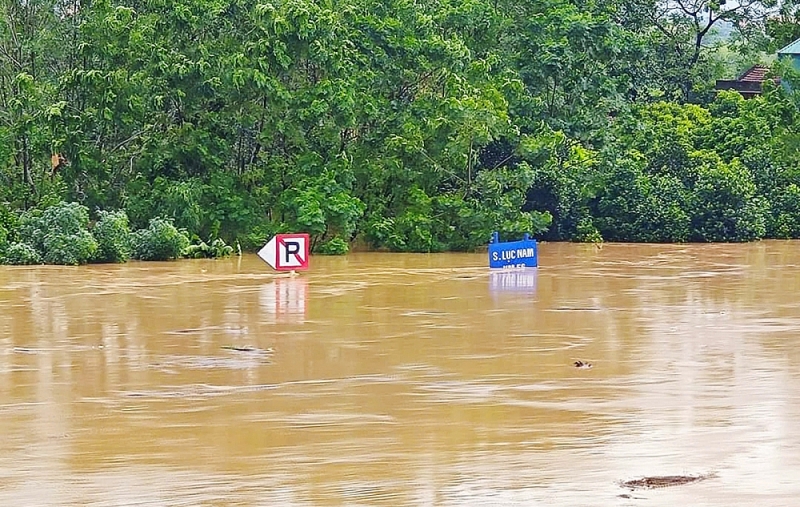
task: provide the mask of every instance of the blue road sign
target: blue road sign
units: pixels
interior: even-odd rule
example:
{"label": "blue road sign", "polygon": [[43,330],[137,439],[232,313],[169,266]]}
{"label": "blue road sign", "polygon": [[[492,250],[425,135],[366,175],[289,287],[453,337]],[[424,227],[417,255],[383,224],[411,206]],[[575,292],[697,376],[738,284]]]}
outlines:
{"label": "blue road sign", "polygon": [[536,240],[531,239],[526,232],[522,240],[500,243],[498,232],[493,232],[492,239],[488,251],[490,268],[503,268],[508,269],[513,268],[538,267],[537,244]]}

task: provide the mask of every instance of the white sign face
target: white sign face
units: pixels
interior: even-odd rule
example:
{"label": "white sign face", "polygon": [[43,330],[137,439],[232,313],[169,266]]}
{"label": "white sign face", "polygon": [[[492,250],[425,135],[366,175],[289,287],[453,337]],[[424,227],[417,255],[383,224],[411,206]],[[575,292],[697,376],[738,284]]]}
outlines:
{"label": "white sign face", "polygon": [[277,234],[256,254],[274,269],[279,271],[300,270],[308,269],[309,251],[309,234]]}

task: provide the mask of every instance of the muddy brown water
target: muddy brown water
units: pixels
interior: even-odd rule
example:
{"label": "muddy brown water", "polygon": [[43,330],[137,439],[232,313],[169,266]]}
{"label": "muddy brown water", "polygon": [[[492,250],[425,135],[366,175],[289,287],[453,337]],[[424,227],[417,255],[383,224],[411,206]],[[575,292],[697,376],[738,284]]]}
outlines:
{"label": "muddy brown water", "polygon": [[[540,268],[532,272],[488,272],[485,254],[408,255],[367,253],[338,258],[312,257],[312,271],[297,277],[277,277],[255,256],[222,260],[79,267],[0,267],[0,505],[38,506],[497,505],[798,505],[800,477],[800,242],[764,242],[744,245],[540,245]],[[706,475],[714,478],[693,484],[630,493],[619,484],[647,476]],[[591,362],[592,369],[574,368],[574,361]]]}

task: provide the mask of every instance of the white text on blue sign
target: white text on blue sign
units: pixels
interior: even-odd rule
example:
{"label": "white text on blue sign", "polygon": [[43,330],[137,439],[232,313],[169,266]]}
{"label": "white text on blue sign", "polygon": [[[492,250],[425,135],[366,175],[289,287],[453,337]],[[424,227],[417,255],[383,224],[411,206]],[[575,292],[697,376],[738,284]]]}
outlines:
{"label": "white text on blue sign", "polygon": [[496,261],[501,260],[513,260],[529,258],[533,258],[536,256],[536,252],[534,248],[522,248],[514,250],[504,250],[492,252],[492,260]]}
{"label": "white text on blue sign", "polygon": [[504,269],[534,267],[538,267],[537,243],[526,234],[522,240],[502,243],[499,240],[499,234],[495,232],[489,245],[489,264],[490,268],[497,268]]}

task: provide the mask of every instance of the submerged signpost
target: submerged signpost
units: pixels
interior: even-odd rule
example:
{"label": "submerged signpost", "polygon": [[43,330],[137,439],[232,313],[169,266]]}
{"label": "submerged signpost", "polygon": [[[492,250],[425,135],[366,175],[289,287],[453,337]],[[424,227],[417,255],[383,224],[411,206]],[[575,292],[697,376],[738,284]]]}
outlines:
{"label": "submerged signpost", "polygon": [[494,232],[488,249],[489,265],[492,270],[490,274],[490,289],[497,294],[510,291],[517,293],[535,293],[537,285],[537,272],[538,260],[537,242],[525,234],[522,240],[500,243],[498,232]]}
{"label": "submerged signpost", "polygon": [[299,234],[277,234],[256,254],[276,271],[290,271],[307,270],[309,266],[309,247],[310,239],[309,234],[305,233]]}
{"label": "submerged signpost", "polygon": [[310,236],[306,233],[298,234],[277,234],[256,254],[276,271],[290,271],[290,278],[275,277],[273,281],[262,286],[260,293],[260,299],[262,307],[277,320],[296,320],[302,323],[306,313],[307,281],[300,278],[295,278],[296,271],[309,269]]}
{"label": "submerged signpost", "polygon": [[526,233],[522,240],[506,242],[501,243],[499,239],[499,233],[494,231],[488,252],[489,256],[489,267],[495,269],[530,268],[538,268],[537,242]]}

